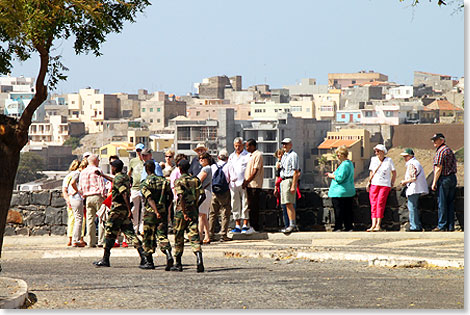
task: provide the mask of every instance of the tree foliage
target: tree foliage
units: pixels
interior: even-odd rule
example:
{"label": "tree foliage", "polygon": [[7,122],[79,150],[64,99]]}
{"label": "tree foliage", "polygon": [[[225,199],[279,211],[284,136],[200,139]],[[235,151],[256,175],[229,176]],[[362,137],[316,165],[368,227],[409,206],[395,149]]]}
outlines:
{"label": "tree foliage", "polygon": [[29,152],[20,153],[21,155],[16,177],[15,185],[26,183],[43,177],[45,176],[39,172],[44,170],[44,159],[36,153]]}
{"label": "tree foliage", "polygon": [[72,151],[80,146],[80,138],[74,137],[70,137],[62,144],[64,145],[73,147],[72,148]]}

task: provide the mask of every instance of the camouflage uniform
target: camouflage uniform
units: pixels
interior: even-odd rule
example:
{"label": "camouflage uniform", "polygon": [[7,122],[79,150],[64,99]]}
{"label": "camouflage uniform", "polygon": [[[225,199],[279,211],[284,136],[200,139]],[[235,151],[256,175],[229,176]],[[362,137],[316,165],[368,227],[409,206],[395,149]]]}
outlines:
{"label": "camouflage uniform", "polygon": [[[151,173],[141,184],[141,193],[144,198],[145,210],[143,221],[144,221],[144,234],[143,247],[146,253],[154,254],[158,239],[161,251],[165,254],[165,250],[171,250],[171,246],[168,237],[168,208],[172,202],[173,195],[169,180]],[[149,201],[150,197],[155,203],[158,211],[161,217],[159,219],[151,207]]]}
{"label": "camouflage uniform", "polygon": [[123,196],[123,192],[127,192],[127,199],[130,195],[130,180],[127,174],[119,173],[114,177],[112,191],[112,203],[110,213],[107,221],[105,225],[105,243],[104,247],[111,249],[119,232],[122,231],[125,235],[129,243],[133,244],[136,249],[141,246],[141,242],[135,234],[131,220],[128,216],[130,214]]}
{"label": "camouflage uniform", "polygon": [[182,209],[181,202],[181,198],[178,198],[176,210],[174,226],[175,232],[175,255],[177,256],[182,254],[184,249],[184,231],[187,231],[193,252],[201,252],[200,240],[198,230],[198,207],[197,203],[200,195],[204,193],[200,179],[183,173],[180,178],[175,181],[175,190],[177,195],[181,195],[185,202],[186,207],[185,211],[190,220],[186,221]]}

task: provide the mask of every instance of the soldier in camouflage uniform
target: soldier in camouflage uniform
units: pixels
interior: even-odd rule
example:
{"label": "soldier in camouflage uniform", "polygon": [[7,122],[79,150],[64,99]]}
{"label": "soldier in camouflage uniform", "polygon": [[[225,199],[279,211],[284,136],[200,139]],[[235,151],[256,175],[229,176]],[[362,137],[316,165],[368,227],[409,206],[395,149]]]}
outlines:
{"label": "soldier in camouflage uniform", "polygon": [[154,161],[148,161],[143,164],[148,177],[141,183],[140,189],[145,202],[144,223],[144,235],[143,246],[147,260],[147,264],[138,267],[145,269],[155,269],[152,256],[155,251],[157,240],[160,246],[160,250],[166,255],[167,263],[165,270],[168,272],[173,265],[173,258],[171,252],[171,246],[168,237],[168,211],[173,199],[173,195],[169,181],[163,177],[155,175],[155,165]]}
{"label": "soldier in camouflage uniform", "polygon": [[131,220],[132,215],[129,201],[130,191],[130,180],[128,176],[122,172],[124,164],[120,159],[111,162],[111,166],[112,174],[115,175],[113,182],[112,193],[112,204],[109,216],[105,226],[105,236],[104,255],[102,260],[92,263],[98,267],[110,267],[109,259],[110,255],[110,251],[120,230],[125,234],[127,239],[137,250],[141,259],[140,265],[144,265],[147,263],[142,246],[141,242],[135,234]]}
{"label": "soldier in camouflage uniform", "polygon": [[205,198],[205,194],[200,180],[196,177],[189,175],[188,172],[190,165],[187,160],[181,160],[178,164],[181,173],[181,177],[175,181],[175,190],[178,197],[174,224],[175,234],[175,250],[176,264],[170,269],[173,271],[183,271],[181,260],[184,248],[184,232],[187,231],[192,249],[197,258],[197,272],[204,272],[204,268],[198,228],[198,208]]}

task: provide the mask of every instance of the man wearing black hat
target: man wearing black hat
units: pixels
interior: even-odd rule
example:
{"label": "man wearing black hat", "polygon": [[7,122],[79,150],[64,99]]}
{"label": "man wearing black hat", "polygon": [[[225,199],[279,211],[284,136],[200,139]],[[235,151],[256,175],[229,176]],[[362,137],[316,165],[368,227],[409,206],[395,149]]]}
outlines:
{"label": "man wearing black hat", "polygon": [[432,231],[454,231],[454,216],[455,212],[454,203],[457,181],[456,177],[457,169],[457,162],[454,153],[445,143],[445,136],[441,133],[436,133],[431,139],[436,149],[433,163],[434,165],[434,177],[431,188],[432,190],[437,192],[438,206],[438,226]]}
{"label": "man wearing black hat", "polygon": [[111,170],[114,177],[112,189],[112,206],[105,228],[105,236],[104,255],[102,259],[94,263],[92,263],[98,267],[110,267],[109,256],[110,258],[110,251],[120,230],[124,233],[129,243],[132,243],[137,250],[141,259],[140,265],[144,265],[147,264],[146,255],[145,257],[141,242],[135,234],[131,220],[132,216],[129,199],[130,193],[130,180],[127,174],[122,173],[124,163],[118,159],[111,162]]}

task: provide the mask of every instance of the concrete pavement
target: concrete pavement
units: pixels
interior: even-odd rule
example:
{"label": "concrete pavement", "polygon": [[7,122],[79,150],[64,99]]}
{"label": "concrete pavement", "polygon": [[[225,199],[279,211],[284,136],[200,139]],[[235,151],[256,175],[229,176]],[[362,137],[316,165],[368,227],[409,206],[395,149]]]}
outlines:
{"label": "concrete pavement", "polygon": [[[250,235],[231,235],[234,240],[227,242],[215,242],[203,246],[204,255],[206,259],[223,257],[228,258],[269,258],[280,261],[303,259],[318,262],[331,260],[352,261],[365,261],[374,266],[395,267],[464,268],[464,232],[458,232],[298,232],[287,235],[280,233],[258,233]],[[34,237],[18,236],[9,236],[4,239],[2,262],[13,262],[19,260],[37,259],[46,260],[59,258],[90,257],[90,262],[101,257],[103,252],[103,248],[73,248],[65,246],[67,240],[66,236],[38,236]],[[0,291],[0,308],[19,308],[23,304],[28,293],[26,284],[23,280],[0,277],[0,288],[8,288]],[[137,257],[136,251],[132,248],[113,248],[112,257]],[[185,256],[192,255],[189,247],[185,252]],[[173,234],[169,238],[173,245]],[[158,251],[157,255],[161,258],[162,254]]]}

